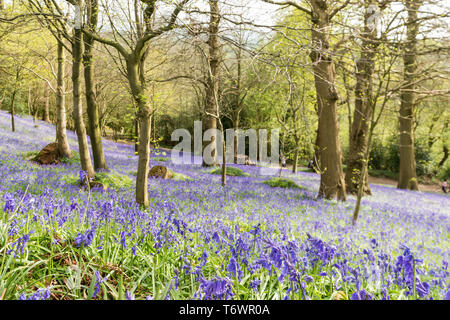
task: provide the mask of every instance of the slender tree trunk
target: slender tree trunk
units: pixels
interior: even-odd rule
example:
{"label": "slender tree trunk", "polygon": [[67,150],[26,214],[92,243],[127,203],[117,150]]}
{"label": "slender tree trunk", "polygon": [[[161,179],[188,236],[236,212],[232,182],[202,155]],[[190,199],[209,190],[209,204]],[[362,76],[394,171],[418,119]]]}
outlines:
{"label": "slender tree trunk", "polygon": [[44,88],[44,105],[43,116],[42,120],[46,122],[50,123],[49,104],[50,99],[49,86],[47,82],[46,81]]}
{"label": "slender tree trunk", "polygon": [[12,94],[11,101],[11,126],[12,132],[15,132],[15,104],[16,90],[15,88]]}
{"label": "slender tree trunk", "polygon": [[226,147],[225,132],[222,121],[220,121],[221,134],[222,138],[222,185],[223,187],[226,186],[227,181],[226,180],[227,162],[226,161]]}
{"label": "slender tree trunk", "polygon": [[[354,225],[356,224],[361,206],[362,199],[364,191],[364,187],[366,183],[365,180],[369,178],[368,177],[367,173],[366,175],[368,168],[367,164],[362,166],[362,171],[358,178],[359,178],[358,184],[357,195],[356,204],[353,213],[352,224]],[[370,151],[367,147],[363,156],[363,161],[367,163],[369,160],[370,155]],[[370,146],[370,144],[372,140],[373,132],[373,123],[372,121],[372,126],[369,130],[368,135],[368,142]]]}
{"label": "slender tree trunk", "polygon": [[439,161],[438,167],[442,167],[445,163],[449,157],[449,149],[447,145],[445,143],[443,146],[443,153],[444,153],[443,157],[440,162]]}
{"label": "slender tree trunk", "polygon": [[34,108],[33,118],[34,120],[34,124],[37,125],[38,116],[39,110],[37,106],[35,110]]}
{"label": "slender tree trunk", "polygon": [[57,59],[58,63],[57,78],[56,102],[57,106],[57,113],[56,136],[56,140],[58,145],[58,149],[60,156],[70,158],[72,157],[72,154],[69,145],[66,133],[66,120],[65,97],[64,74],[64,61],[65,59],[64,48],[61,42],[63,37],[59,37],[57,49]]}
{"label": "slender tree trunk", "polygon": [[339,98],[335,84],[335,70],[330,51],[329,30],[328,2],[316,0],[311,2],[313,14],[312,17],[313,26],[312,33],[312,40],[313,48],[310,55],[313,64],[319,120],[317,142],[319,157],[319,166],[321,174],[321,182],[318,196],[327,198],[328,199],[335,198],[346,201],[346,191],[342,166],[342,154],[340,145],[338,119],[337,116],[337,102]]}
{"label": "slender tree trunk", "polygon": [[80,73],[81,69],[82,51],[81,44],[82,46],[82,31],[79,29],[75,29],[74,32],[72,47],[72,54],[73,58],[72,71],[73,95],[73,116],[78,140],[80,159],[82,170],[86,172],[89,178],[94,177],[95,174],[89,151],[89,147],[86,134],[86,130],[83,118],[83,113],[81,97],[80,98],[81,90]]}
{"label": "slender tree trunk", "polygon": [[134,123],[134,134],[135,148],[135,152],[138,152],[139,148],[139,136],[140,132],[139,127],[139,121],[137,111],[136,113]]}
{"label": "slender tree trunk", "polygon": [[408,13],[407,24],[407,36],[405,46],[404,44],[405,52],[403,57],[404,63],[404,79],[405,85],[401,92],[401,100],[399,120],[400,140],[400,164],[398,185],[398,189],[419,190],[416,169],[416,165],[414,145],[414,130],[413,126],[414,120],[414,110],[416,102],[416,98],[414,92],[416,86],[415,82],[417,75],[417,51],[416,47],[419,25],[417,12],[421,5],[422,1],[405,0]]}
{"label": "slender tree trunk", "polygon": [[296,149],[294,155],[294,160],[292,172],[295,173],[299,172],[298,171],[298,165],[299,153],[298,140],[296,143]]}
{"label": "slender tree trunk", "polygon": [[235,164],[236,163],[238,163],[238,156],[239,140],[237,134],[239,129],[240,117],[239,113],[235,115],[235,118],[233,122],[234,124],[235,135],[234,138],[234,155],[233,155]]}
{"label": "slender tree trunk", "polygon": [[[213,129],[217,129],[216,109],[218,90],[218,74],[219,70],[220,48],[219,40],[218,36],[220,19],[218,1],[210,0],[209,3],[211,11],[209,29],[209,38],[208,42],[209,48],[209,56],[208,85],[206,89],[206,101],[205,130]],[[213,135],[211,143],[215,145],[213,157],[214,161],[213,165],[216,165],[217,159],[217,137]],[[203,161],[203,166],[210,166],[205,161]]]}
{"label": "slender tree trunk", "polygon": [[138,163],[138,167],[136,181],[136,200],[138,204],[145,206],[149,206],[148,189],[148,176],[149,172],[150,150],[151,126],[151,113],[150,106],[145,95],[145,84],[140,81],[139,76],[139,60],[134,54],[127,57],[127,76],[137,108],[137,118],[139,122],[139,137],[138,154],[139,158]]}
{"label": "slender tree trunk", "polygon": [[27,104],[29,115],[32,116],[31,107],[31,88],[29,85],[28,89]]}
{"label": "slender tree trunk", "polygon": [[366,149],[370,149],[368,136],[369,132],[369,125],[372,114],[374,111],[372,87],[373,83],[374,61],[378,45],[376,40],[377,34],[377,30],[376,25],[369,20],[372,14],[372,10],[373,0],[366,0],[366,11],[364,19],[364,31],[362,35],[362,50],[360,59],[356,63],[355,107],[350,138],[349,153],[345,178],[346,184],[346,189],[348,193],[357,194],[359,190],[360,175],[364,172],[365,176],[364,183],[362,191],[363,195],[370,195],[371,192],[368,181],[368,168],[362,168],[369,165],[365,160]]}
{"label": "slender tree trunk", "polygon": [[[90,138],[95,170],[108,170],[103,148],[98,105],[96,101],[94,89],[95,88],[94,65],[94,61],[92,52],[94,44],[94,39],[88,35],[84,35],[84,46],[85,46],[83,59],[86,95],[86,102],[89,125],[89,134]],[[88,18],[88,27],[93,31],[95,31],[97,27],[98,13],[98,0],[91,0],[87,2]]]}
{"label": "slender tree trunk", "polygon": [[0,111],[2,109],[4,98],[5,100],[6,95],[4,92],[3,95],[0,99]]}

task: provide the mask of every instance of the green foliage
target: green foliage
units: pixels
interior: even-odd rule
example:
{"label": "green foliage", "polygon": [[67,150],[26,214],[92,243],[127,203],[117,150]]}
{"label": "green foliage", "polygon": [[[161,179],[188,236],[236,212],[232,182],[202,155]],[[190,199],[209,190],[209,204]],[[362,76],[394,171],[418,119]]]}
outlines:
{"label": "green foliage", "polygon": [[155,157],[157,158],[152,158],[153,161],[164,162],[166,162],[170,160],[170,159],[162,157]]}
{"label": "green foliage", "polygon": [[61,162],[65,164],[72,165],[76,165],[81,163],[80,156],[80,154],[78,152],[72,151],[72,157],[70,158],[66,158],[66,157],[61,159]]}
{"label": "green foliage", "polygon": [[111,172],[101,172],[96,174],[93,180],[100,183],[109,188],[116,189],[124,189],[129,188],[131,187],[133,183],[132,179],[125,175],[123,175],[113,171],[109,171]]}
{"label": "green foliage", "polygon": [[300,186],[293,181],[285,178],[276,177],[269,180],[264,181],[263,183],[272,187],[288,188],[295,189],[305,189],[304,187]]}
{"label": "green foliage", "polygon": [[73,185],[75,186],[80,184],[80,178],[78,176],[74,175],[66,175],[62,176],[62,179],[66,184]]}
{"label": "green foliage", "polygon": [[369,167],[374,170],[381,170],[385,168],[386,154],[385,156],[386,151],[384,146],[383,145],[381,140],[377,138],[373,138],[370,152]]}
{"label": "green foliage", "polygon": [[390,179],[397,180],[398,178],[398,173],[392,172],[388,170],[376,169],[369,169],[369,174],[374,177],[381,177],[379,178],[385,177]]}
{"label": "green foliage", "polygon": [[176,181],[191,181],[194,180],[190,177],[181,173],[174,172],[174,171],[169,169],[172,175],[172,179]]}
{"label": "green foliage", "polygon": [[449,180],[450,178],[450,160],[447,160],[444,164],[440,170],[438,174],[439,179],[444,180]]}
{"label": "green foliage", "polygon": [[[95,177],[92,180],[100,183],[104,185],[105,187],[118,190],[119,189],[123,189],[132,188],[133,180],[127,176],[118,173],[113,171],[110,172],[104,172],[96,173]],[[76,175],[73,174],[69,175],[65,175],[61,178],[65,183],[76,186],[80,185],[80,178]]]}
{"label": "green foliage", "polygon": [[23,152],[21,155],[23,159],[28,160],[26,159],[31,159],[37,156],[39,152],[40,151],[31,151],[27,152]]}
{"label": "green foliage", "polygon": [[[226,167],[226,175],[229,176],[248,176],[248,174],[244,172],[240,169],[233,167]],[[212,174],[221,175],[222,173],[222,168],[217,168],[210,172]]]}
{"label": "green foliage", "polygon": [[[373,140],[370,154],[369,165],[372,172],[383,172],[398,173],[400,166],[400,158],[398,137],[395,135],[391,135],[384,144],[378,139]],[[425,138],[420,137],[415,140],[415,148],[416,168],[418,176],[423,176],[431,174],[432,170],[432,161],[431,152],[426,142]]]}

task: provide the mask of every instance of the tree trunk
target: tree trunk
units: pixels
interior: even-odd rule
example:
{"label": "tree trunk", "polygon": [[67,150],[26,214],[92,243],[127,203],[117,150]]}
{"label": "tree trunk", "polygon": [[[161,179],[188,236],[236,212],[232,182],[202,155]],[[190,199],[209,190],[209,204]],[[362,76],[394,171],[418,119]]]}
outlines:
{"label": "tree trunk", "polygon": [[14,89],[11,99],[11,126],[12,132],[15,132],[15,103],[16,89]]}
{"label": "tree trunk", "polygon": [[237,134],[239,129],[240,117],[239,113],[237,113],[233,122],[234,124],[234,128],[235,132],[234,139],[233,144],[234,142],[234,163],[238,163],[238,153],[239,143],[239,139]]}
{"label": "tree trunk", "polygon": [[64,61],[65,57],[64,52],[64,48],[61,42],[63,37],[59,37],[58,41],[57,52],[58,69],[57,72],[57,89],[56,95],[57,113],[56,136],[56,140],[58,145],[58,149],[60,156],[70,158],[72,157],[72,154],[69,145],[66,133],[66,115],[65,102],[64,69]]}
{"label": "tree trunk", "polygon": [[[365,156],[367,149],[371,150],[368,142],[369,126],[374,107],[372,88],[373,84],[374,61],[378,44],[376,43],[377,32],[376,23],[374,24],[369,21],[373,13],[368,10],[374,1],[366,0],[366,11],[364,19],[364,31],[362,35],[362,51],[360,59],[356,63],[355,107],[350,138],[349,153],[345,178],[347,192],[353,194],[357,194],[359,190],[359,182],[364,181],[362,192],[363,196],[372,194],[368,182],[368,164],[365,160]],[[360,176],[365,171],[365,178],[361,181]]]}
{"label": "tree trunk", "polygon": [[298,141],[296,144],[296,149],[294,155],[294,160],[292,172],[295,173],[299,172],[298,171],[298,164],[299,152]]}
{"label": "tree trunk", "polygon": [[313,48],[310,55],[313,64],[317,101],[319,122],[318,127],[317,145],[319,156],[319,166],[321,174],[321,182],[318,196],[327,198],[328,199],[335,198],[346,201],[346,193],[342,163],[342,154],[340,145],[339,130],[337,114],[337,102],[339,98],[335,84],[335,70],[329,48],[329,29],[328,2],[316,0],[311,2],[313,11],[312,20],[313,24],[312,35],[312,40]]}
{"label": "tree trunk", "polygon": [[52,121],[50,121],[49,110],[49,102],[50,98],[49,93],[49,86],[47,82],[45,83],[44,92],[44,109],[43,116],[42,120],[49,123]]}
{"label": "tree trunk", "polygon": [[93,178],[95,174],[90,155],[85,126],[83,118],[82,102],[80,96],[81,90],[80,73],[81,69],[82,51],[81,44],[82,46],[82,31],[79,29],[75,29],[74,32],[72,47],[72,54],[73,58],[72,71],[73,95],[73,114],[78,140],[80,159],[82,170],[86,172],[89,178]]}
{"label": "tree trunk", "polygon": [[[89,126],[89,134],[90,138],[95,170],[108,170],[103,148],[99,112],[98,105],[95,98],[95,94],[94,90],[95,86],[94,67],[93,55],[92,52],[94,44],[94,39],[88,35],[84,35],[84,46],[85,46],[83,59],[86,96],[86,103]],[[98,0],[92,0],[87,2],[88,27],[93,31],[97,28],[98,12]]]}
{"label": "tree trunk", "polygon": [[414,120],[414,110],[416,102],[416,98],[414,92],[416,86],[415,82],[417,75],[417,52],[416,47],[419,25],[417,17],[417,12],[423,1],[414,1],[406,0],[406,7],[408,12],[407,25],[407,38],[404,46],[405,52],[403,57],[404,63],[404,79],[405,85],[401,91],[401,100],[399,121],[400,139],[400,166],[399,173],[398,188],[419,191],[416,169],[416,164],[414,148],[414,130],[413,126]]}
{"label": "tree trunk", "polygon": [[29,115],[32,116],[31,107],[32,102],[31,101],[31,88],[29,85],[28,89],[27,104]]}
{"label": "tree trunk", "polygon": [[135,152],[138,152],[139,148],[139,121],[137,113],[136,112],[134,123],[134,134],[135,148]]}
{"label": "tree trunk", "polygon": [[440,162],[439,161],[438,167],[442,167],[445,163],[449,157],[449,149],[447,145],[445,143],[443,146],[443,153],[444,153],[443,157]]}
{"label": "tree trunk", "polygon": [[38,117],[39,109],[37,106],[34,110],[33,117],[34,123],[37,127],[37,123]]}
{"label": "tree trunk", "polygon": [[[217,129],[217,120],[216,116],[218,116],[217,111],[218,79],[220,52],[220,47],[218,35],[219,29],[220,16],[219,12],[218,1],[210,0],[209,3],[211,11],[209,29],[209,38],[208,43],[209,47],[208,76],[208,85],[206,89],[205,124],[205,130],[213,129]],[[215,144],[214,153],[212,154],[214,161],[213,165],[216,165],[217,159],[217,137],[213,136],[211,143]],[[204,161],[203,161],[203,166],[211,166]]]}
{"label": "tree trunk", "polygon": [[4,92],[3,95],[0,99],[0,111],[2,108],[3,102],[6,96],[6,95]]}
{"label": "tree trunk", "polygon": [[138,154],[139,158],[138,163],[138,167],[136,181],[136,200],[138,204],[145,206],[149,206],[148,189],[148,176],[149,172],[150,150],[151,124],[151,111],[146,97],[145,96],[145,84],[139,80],[139,62],[137,57],[133,54],[127,58],[127,75],[130,86],[137,108],[137,117],[139,124],[139,137]]}
{"label": "tree trunk", "polygon": [[222,138],[222,185],[223,187],[226,186],[227,181],[226,180],[227,162],[226,161],[226,146],[225,133],[223,125],[224,124],[220,121],[221,134]]}

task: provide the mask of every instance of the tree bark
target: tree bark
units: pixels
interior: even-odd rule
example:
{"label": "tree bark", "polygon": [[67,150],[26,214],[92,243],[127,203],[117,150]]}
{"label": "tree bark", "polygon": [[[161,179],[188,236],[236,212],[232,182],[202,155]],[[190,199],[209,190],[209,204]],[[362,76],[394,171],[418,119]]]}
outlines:
{"label": "tree bark", "polygon": [[11,126],[12,132],[15,132],[15,104],[16,90],[15,88],[12,94],[11,101]]}
{"label": "tree bark", "polygon": [[313,48],[310,55],[313,64],[317,101],[319,122],[318,127],[317,145],[319,156],[319,166],[321,174],[321,182],[318,196],[329,199],[334,198],[345,201],[346,199],[346,191],[342,166],[342,154],[340,145],[339,130],[337,114],[337,102],[339,98],[337,90],[335,86],[335,70],[331,54],[329,51],[330,46],[329,31],[329,5],[328,1],[320,0],[311,1],[313,26],[312,31],[312,42]]}
{"label": "tree bark", "polygon": [[31,101],[31,88],[29,85],[28,89],[27,104],[28,111],[30,116],[32,116],[31,107],[32,102]]}
{"label": "tree bark", "polygon": [[347,192],[353,194],[357,194],[359,190],[360,175],[365,172],[364,184],[362,191],[362,195],[370,195],[371,193],[368,181],[368,164],[365,160],[365,155],[370,146],[368,142],[369,126],[374,109],[373,94],[373,75],[375,63],[374,61],[378,45],[377,40],[377,30],[376,23],[368,23],[373,13],[368,9],[375,3],[371,0],[365,0],[366,12],[364,18],[364,31],[362,34],[362,50],[360,59],[356,63],[355,107],[350,138],[349,153],[345,178]]}
{"label": "tree bark", "polygon": [[135,148],[135,152],[138,152],[139,148],[139,121],[137,113],[136,112],[134,123],[134,134]]}
{"label": "tree bark", "polygon": [[[220,47],[218,35],[219,30],[220,16],[219,12],[218,1],[210,0],[209,2],[211,14],[210,16],[209,33],[209,38],[208,43],[209,47],[208,76],[208,85],[206,89],[205,124],[205,130],[213,129],[217,129],[217,109],[218,81],[220,51]],[[216,165],[217,161],[217,137],[213,136],[211,143],[215,144],[214,153],[212,154],[214,161],[213,165]],[[203,166],[208,166],[212,165],[203,161]]]}
{"label": "tree bark", "polygon": [[138,154],[139,158],[138,163],[138,167],[136,181],[136,200],[138,204],[145,206],[149,206],[148,189],[148,176],[149,172],[150,150],[151,126],[151,113],[150,106],[145,95],[145,83],[141,82],[140,79],[139,73],[144,71],[139,69],[139,59],[133,53],[126,58],[127,68],[127,75],[129,83],[137,108],[137,117],[139,124],[139,137]]}
{"label": "tree bark", "polygon": [[[95,170],[108,170],[103,148],[98,105],[95,98],[95,94],[94,90],[95,86],[94,67],[94,61],[92,52],[94,44],[94,40],[90,35],[86,34],[84,37],[84,46],[85,46],[83,59],[86,97],[86,103],[89,126],[89,134],[90,138]],[[98,18],[98,0],[91,0],[87,2],[87,13],[88,27],[92,32],[96,31]]]}
{"label": "tree bark", "polygon": [[46,82],[44,88],[44,107],[42,120],[49,123],[52,121],[50,121],[49,110],[49,102],[50,98],[49,93],[49,86]]}
{"label": "tree bark", "polygon": [[63,41],[61,35],[58,40],[57,51],[57,60],[58,64],[57,77],[57,89],[56,95],[57,113],[56,136],[56,140],[58,145],[58,149],[60,156],[70,158],[72,157],[72,153],[70,149],[66,133],[66,120],[65,97],[64,72],[64,64],[65,56],[64,52],[64,48],[61,41]]}
{"label": "tree bark", "polygon": [[237,133],[238,133],[240,122],[240,112],[236,113],[234,118],[233,125],[236,135],[235,133],[233,144],[234,142],[234,163],[238,163],[238,157],[239,139]]}
{"label": "tree bark", "polygon": [[86,172],[88,177],[93,178],[95,174],[89,151],[89,147],[86,134],[86,130],[83,118],[83,114],[82,103],[80,95],[81,91],[80,73],[81,69],[82,51],[81,44],[82,46],[82,31],[79,29],[75,29],[72,44],[72,54],[73,58],[72,71],[73,95],[73,114],[78,140],[80,159],[82,170]]}
{"label": "tree bark", "polygon": [[414,110],[416,102],[416,98],[414,92],[416,86],[415,82],[417,75],[417,51],[416,47],[419,24],[417,17],[417,12],[423,1],[404,0],[408,14],[407,23],[407,35],[406,42],[404,46],[405,52],[403,56],[404,66],[404,79],[405,85],[401,91],[401,100],[399,120],[400,140],[400,163],[398,184],[398,188],[419,191],[416,169],[416,164],[414,148],[414,130],[413,126],[414,120]]}
{"label": "tree bark", "polygon": [[298,141],[296,144],[296,147],[294,155],[294,160],[292,172],[295,173],[299,172],[298,171],[298,164],[299,152]]}
{"label": "tree bark", "polygon": [[449,157],[449,149],[447,145],[445,143],[443,146],[443,153],[444,153],[443,157],[440,162],[439,161],[438,167],[442,167],[445,163]]}

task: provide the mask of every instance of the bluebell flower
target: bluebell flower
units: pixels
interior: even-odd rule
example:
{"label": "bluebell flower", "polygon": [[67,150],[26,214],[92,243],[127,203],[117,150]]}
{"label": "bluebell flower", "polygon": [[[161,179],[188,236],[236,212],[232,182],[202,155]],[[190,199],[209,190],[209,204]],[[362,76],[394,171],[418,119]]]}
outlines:
{"label": "bluebell flower", "polygon": [[250,280],[249,287],[249,288],[254,290],[256,293],[258,290],[258,288],[261,282],[261,280],[256,279],[251,281]]}
{"label": "bluebell flower", "polygon": [[46,288],[43,288],[39,289],[29,297],[28,298],[22,293],[19,298],[19,300],[45,300],[49,299],[51,295],[50,288],[50,287]]}
{"label": "bluebell flower", "polygon": [[238,278],[239,280],[242,278],[243,274],[238,263],[234,257],[232,257],[226,270],[230,272],[230,276],[233,278]]}
{"label": "bluebell flower", "polygon": [[131,292],[127,290],[126,293],[126,300],[135,300],[135,295]]}

